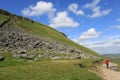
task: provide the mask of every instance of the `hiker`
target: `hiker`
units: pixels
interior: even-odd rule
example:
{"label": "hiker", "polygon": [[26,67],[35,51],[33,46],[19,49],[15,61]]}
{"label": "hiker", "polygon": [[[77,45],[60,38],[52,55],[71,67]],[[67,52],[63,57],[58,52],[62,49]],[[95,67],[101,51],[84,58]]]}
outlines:
{"label": "hiker", "polygon": [[109,59],[107,57],[106,62],[106,67],[109,68]]}

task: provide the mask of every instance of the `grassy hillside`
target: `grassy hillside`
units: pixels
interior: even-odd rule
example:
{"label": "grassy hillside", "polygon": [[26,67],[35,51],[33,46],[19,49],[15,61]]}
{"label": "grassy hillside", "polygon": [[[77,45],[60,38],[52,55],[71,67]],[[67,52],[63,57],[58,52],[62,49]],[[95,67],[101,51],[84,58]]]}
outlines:
{"label": "grassy hillside", "polygon": [[74,42],[67,38],[63,33],[59,32],[56,30],[52,28],[47,26],[31,20],[26,18],[22,18],[24,17],[14,15],[8,12],[6,12],[3,10],[2,9],[2,14],[0,14],[0,21],[4,21],[4,20],[8,19],[8,15],[10,19],[11,18],[10,22],[8,23],[19,27],[21,27],[23,29],[27,32],[31,33],[31,34],[46,38],[49,38],[49,40],[53,40],[59,42],[69,45],[70,45],[77,48],[82,50],[86,53],[91,54],[97,56],[99,56],[97,53],[87,48],[77,44],[77,43]]}
{"label": "grassy hillside", "polygon": [[0,14],[0,22],[3,22],[8,19],[8,17],[4,15]]}
{"label": "grassy hillside", "polygon": [[77,44],[77,43],[74,42],[69,39],[60,32],[59,32],[56,30],[48,26],[35,22],[32,23],[31,21],[27,20],[20,20],[19,24],[17,24],[26,30],[26,31],[32,33],[32,34],[40,36],[54,40],[59,42],[73,46],[86,52],[87,53],[89,53],[96,56],[99,56],[97,53],[87,48]]}
{"label": "grassy hillside", "polygon": [[[94,59],[87,59],[69,60],[54,60],[44,59],[40,58],[39,60],[35,60],[36,58],[33,60],[28,60],[25,58],[13,58],[14,55],[13,54],[17,52],[12,51],[12,48],[6,47],[0,49],[0,56],[4,57],[5,59],[4,61],[0,61],[0,80],[100,80],[102,79],[95,74],[89,71],[94,61],[92,60]],[[23,30],[29,34],[45,39],[47,39],[48,42],[56,42],[60,44],[66,44],[70,46],[71,47],[76,47],[72,49],[78,49],[86,54],[90,54],[92,55],[99,56],[97,53],[83,46],[79,45],[76,43],[67,38],[67,37],[65,34],[58,31],[50,27],[23,17],[14,15],[10,13],[3,10],[0,10],[0,24],[1,30],[6,29],[9,31],[10,29],[15,31],[17,30],[12,28],[16,28],[20,31],[17,27],[21,28]],[[7,41],[6,39],[7,38],[5,37],[9,35],[11,31],[7,33],[6,32],[6,36],[4,34],[1,38],[5,38],[3,41]],[[10,42],[16,42],[15,39],[19,40],[24,38],[17,38],[16,36],[14,40],[13,34],[12,36],[9,36],[10,37],[12,37],[13,41]],[[39,54],[44,54],[44,49],[42,52],[42,49],[40,53],[38,50]],[[28,50],[30,51],[28,52],[35,53],[32,47],[32,50]],[[22,50],[24,54],[21,55],[29,55]],[[22,43],[22,40],[20,44],[24,44],[24,40]],[[19,33],[15,32],[14,35]],[[30,39],[27,40],[30,42],[31,36]],[[59,55],[60,54],[54,53],[57,55]],[[12,39],[10,38],[8,39],[10,39],[8,42]],[[14,43],[10,45],[14,45]],[[67,54],[66,54],[67,56],[69,55]],[[32,42],[33,43],[34,39]],[[17,36],[19,36],[18,34]],[[29,36],[28,34],[27,36]],[[33,52],[31,51],[33,50]],[[50,56],[49,54],[48,56]],[[5,24],[2,24],[3,23]],[[30,56],[30,53],[29,54]]]}
{"label": "grassy hillside", "polygon": [[[88,70],[91,65],[91,63],[94,61],[90,60],[79,60],[81,61],[77,60],[58,60],[54,61],[47,61],[31,62],[21,62],[23,63],[19,62],[11,61],[12,62],[5,61],[0,63],[1,64],[0,67],[0,80],[101,80],[101,78],[96,76],[97,75],[88,71]],[[85,67],[86,68],[82,68],[77,64],[82,63]]]}
{"label": "grassy hillside", "polygon": [[87,48],[83,46],[79,45],[76,43],[67,38],[67,36],[65,34],[58,31],[48,26],[42,24],[35,21],[30,20],[30,19],[19,16],[14,15],[6,11],[2,10],[0,10],[1,14],[0,15],[0,22],[2,22],[9,19],[7,18],[10,18],[10,20],[8,24],[12,25],[16,27],[20,27],[27,32],[34,35],[42,37],[51,41],[55,41],[63,44],[66,44],[79,49],[83,51],[83,52],[87,54],[91,54],[97,56],[99,56],[96,52]]}

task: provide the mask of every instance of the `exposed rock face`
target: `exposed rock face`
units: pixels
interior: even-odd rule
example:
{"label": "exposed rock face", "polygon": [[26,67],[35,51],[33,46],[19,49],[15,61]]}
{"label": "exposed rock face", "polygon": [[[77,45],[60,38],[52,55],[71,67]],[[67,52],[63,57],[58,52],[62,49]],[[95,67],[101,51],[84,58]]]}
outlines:
{"label": "exposed rock face", "polygon": [[[21,29],[17,27],[14,27],[8,24],[5,25],[0,28],[0,48],[6,48],[6,47],[10,49],[13,49],[13,55],[15,58],[19,57],[29,59],[34,59],[38,54],[40,58],[44,58],[57,59],[65,58],[66,60],[66,58],[75,59],[88,58],[92,56],[86,54],[81,50],[79,50],[75,48],[68,45],[59,43],[57,42],[53,42],[48,39],[45,39],[41,37],[37,37],[29,34],[25,32]],[[45,51],[41,54],[38,53],[40,52],[37,52],[42,50],[43,50]],[[34,52],[29,52],[29,50],[31,50]]]}

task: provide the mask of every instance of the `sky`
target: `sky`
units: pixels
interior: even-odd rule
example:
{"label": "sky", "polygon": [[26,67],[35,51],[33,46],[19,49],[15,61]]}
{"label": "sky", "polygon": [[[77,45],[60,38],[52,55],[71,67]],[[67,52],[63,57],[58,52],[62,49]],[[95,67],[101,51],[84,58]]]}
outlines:
{"label": "sky", "polygon": [[116,54],[120,53],[120,10],[119,6],[120,0],[4,0],[0,1],[0,8],[8,11],[15,14],[29,18],[44,24],[49,26],[61,32],[65,33],[68,37],[68,38],[77,43],[84,46],[96,51],[97,52],[100,54]]}

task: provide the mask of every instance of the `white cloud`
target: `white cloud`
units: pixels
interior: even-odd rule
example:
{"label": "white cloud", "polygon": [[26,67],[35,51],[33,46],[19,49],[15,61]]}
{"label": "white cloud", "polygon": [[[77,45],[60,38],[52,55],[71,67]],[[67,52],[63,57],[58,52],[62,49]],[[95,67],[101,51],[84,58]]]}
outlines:
{"label": "white cloud", "polygon": [[112,9],[102,10],[101,11],[101,6],[98,6],[98,5],[100,2],[100,0],[93,0],[93,2],[89,3],[88,2],[85,6],[84,4],[84,8],[89,9],[93,12],[91,15],[88,15],[89,17],[94,18],[107,15],[111,12]]}
{"label": "white cloud", "polygon": [[94,11],[95,12],[91,15],[89,15],[89,17],[94,18],[102,16],[109,14],[109,11],[110,13],[111,9],[106,9],[108,10],[104,10],[102,11],[98,10]]}
{"label": "white cloud", "polygon": [[76,22],[71,18],[69,17],[66,11],[62,11],[64,12],[58,12],[56,18],[55,16],[51,22],[52,23],[48,25],[52,27],[54,28],[63,27],[78,27],[79,25],[80,24]]}
{"label": "white cloud", "polygon": [[120,29],[120,25],[114,25],[110,27],[112,28],[110,29]]}
{"label": "white cloud", "polygon": [[68,9],[77,15],[84,15],[84,11],[82,10],[78,10],[78,4],[74,3],[69,5]]}
{"label": "white cloud", "polygon": [[120,36],[108,36],[108,37],[101,39],[103,40],[93,41],[89,41],[83,40],[85,41],[78,39],[71,39],[81,45],[85,46],[91,49],[96,51],[97,52],[101,54],[109,54],[114,53],[112,54],[119,53],[120,53],[119,49],[120,51]]}
{"label": "white cloud", "polygon": [[88,8],[93,8],[97,6],[97,4],[101,1],[99,0],[93,0],[93,2],[92,3],[88,3],[83,7]]}
{"label": "white cloud", "polygon": [[120,49],[120,39],[113,39],[111,40],[105,40],[94,43],[88,43],[90,44],[85,46],[87,46],[92,49],[93,49],[98,52],[102,54],[108,53],[106,54],[111,53],[115,53],[113,54],[118,53],[120,53],[119,51]]}
{"label": "white cloud", "polygon": [[82,39],[80,40],[85,39],[95,38],[99,37],[100,33],[101,32],[97,32],[94,28],[90,28],[87,32],[83,32],[80,37],[79,39]]}
{"label": "white cloud", "polygon": [[120,25],[116,25],[115,27],[116,29],[120,29]]}
{"label": "white cloud", "polygon": [[40,1],[35,4],[37,5],[31,5],[27,8],[25,8],[22,10],[22,14],[25,16],[40,16],[45,14],[49,16],[50,19],[56,10],[53,6],[54,5],[50,2],[48,2]]}
{"label": "white cloud", "polygon": [[119,18],[116,20],[120,22],[120,18]]}

